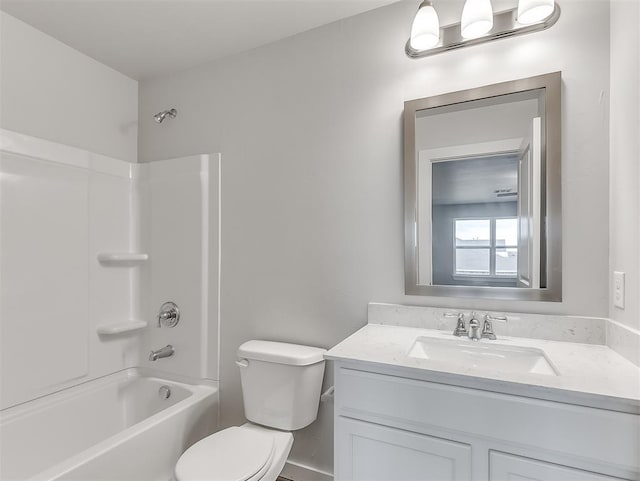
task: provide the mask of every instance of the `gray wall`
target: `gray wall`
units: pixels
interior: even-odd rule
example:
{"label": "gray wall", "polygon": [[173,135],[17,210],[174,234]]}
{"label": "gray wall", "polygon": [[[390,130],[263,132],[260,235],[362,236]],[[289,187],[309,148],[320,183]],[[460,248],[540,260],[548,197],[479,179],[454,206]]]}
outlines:
{"label": "gray wall", "polygon": [[611,248],[610,253],[611,272],[616,271],[626,272],[626,303],[624,311],[613,306],[613,295],[611,295],[610,317],[636,329],[640,329],[640,194],[639,190],[640,180],[640,77],[640,3],[636,0],[612,0],[611,5],[611,58],[610,159],[611,164],[610,231]]}
{"label": "gray wall", "polygon": [[498,287],[515,287],[516,281],[502,280],[495,280],[490,283],[483,281],[479,283],[454,281],[453,277],[454,261],[454,219],[459,218],[488,217],[517,217],[517,202],[496,202],[481,204],[466,204],[434,205],[432,210],[433,270],[433,284],[438,285],[494,285]]}
{"label": "gray wall", "polygon": [[3,12],[0,13],[0,128],[6,129],[102,154],[131,162],[137,162],[137,124],[138,82],[102,64]]}
{"label": "gray wall", "polygon": [[[496,310],[605,316],[608,311],[608,178],[609,4],[604,1],[561,1],[563,15],[554,27],[546,31],[417,60],[408,59],[403,51],[418,0],[402,2],[329,25],[255,50],[179,74],[141,83],[139,153],[142,162],[201,152],[222,152],[221,414],[224,425],[243,422],[239,374],[234,362],[236,348],[246,340],[257,337],[331,347],[366,323],[366,302],[375,301]],[[563,303],[506,302],[405,296],[403,274],[403,218],[402,111],[405,100],[561,70],[563,77],[563,239],[564,299]],[[319,422],[297,434],[292,459],[332,471],[332,426],[330,406],[323,406]],[[156,125],[151,115],[169,105],[179,109],[177,120]],[[462,2],[445,2],[442,8],[461,9]]]}

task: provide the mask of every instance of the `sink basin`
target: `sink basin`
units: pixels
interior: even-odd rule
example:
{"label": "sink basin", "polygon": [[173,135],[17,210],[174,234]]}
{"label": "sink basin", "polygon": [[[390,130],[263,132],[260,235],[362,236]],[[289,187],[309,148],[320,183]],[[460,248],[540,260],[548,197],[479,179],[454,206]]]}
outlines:
{"label": "sink basin", "polygon": [[498,344],[489,344],[493,341],[482,341],[476,342],[466,339],[444,339],[425,337],[418,337],[408,353],[409,357],[431,360],[435,362],[444,363],[459,367],[476,369],[486,371],[510,373],[531,373],[555,376],[560,375],[541,349],[517,346],[509,346]]}

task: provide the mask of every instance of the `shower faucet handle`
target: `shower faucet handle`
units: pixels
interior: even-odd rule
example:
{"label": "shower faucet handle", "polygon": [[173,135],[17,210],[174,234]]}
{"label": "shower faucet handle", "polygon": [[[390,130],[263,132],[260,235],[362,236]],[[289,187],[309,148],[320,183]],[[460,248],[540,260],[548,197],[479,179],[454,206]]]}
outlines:
{"label": "shower faucet handle", "polygon": [[158,316],[158,323],[157,327],[162,327],[162,326],[171,328],[175,327],[178,323],[180,319],[180,314],[178,306],[173,302],[169,301],[164,303],[161,307]]}

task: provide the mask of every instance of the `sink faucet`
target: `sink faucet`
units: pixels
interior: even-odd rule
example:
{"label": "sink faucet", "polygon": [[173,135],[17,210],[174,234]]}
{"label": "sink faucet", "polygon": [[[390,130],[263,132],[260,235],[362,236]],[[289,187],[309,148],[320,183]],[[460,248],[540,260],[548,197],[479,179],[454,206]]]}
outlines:
{"label": "sink faucet", "polygon": [[473,341],[477,341],[481,338],[480,325],[480,321],[476,317],[476,312],[471,312],[471,318],[468,325],[468,337]]}
{"label": "sink faucet", "polygon": [[175,351],[172,345],[168,345],[156,351],[151,351],[149,356],[149,360],[151,361],[155,361],[161,358],[165,358],[168,357],[173,356]]}

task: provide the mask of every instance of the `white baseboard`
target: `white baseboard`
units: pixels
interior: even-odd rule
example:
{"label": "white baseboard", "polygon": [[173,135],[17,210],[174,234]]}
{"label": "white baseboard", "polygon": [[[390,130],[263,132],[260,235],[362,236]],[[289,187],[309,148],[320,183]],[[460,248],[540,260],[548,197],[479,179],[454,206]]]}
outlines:
{"label": "white baseboard", "polygon": [[333,477],[332,473],[325,472],[293,461],[287,461],[281,475],[283,477],[295,481],[333,481]]}

